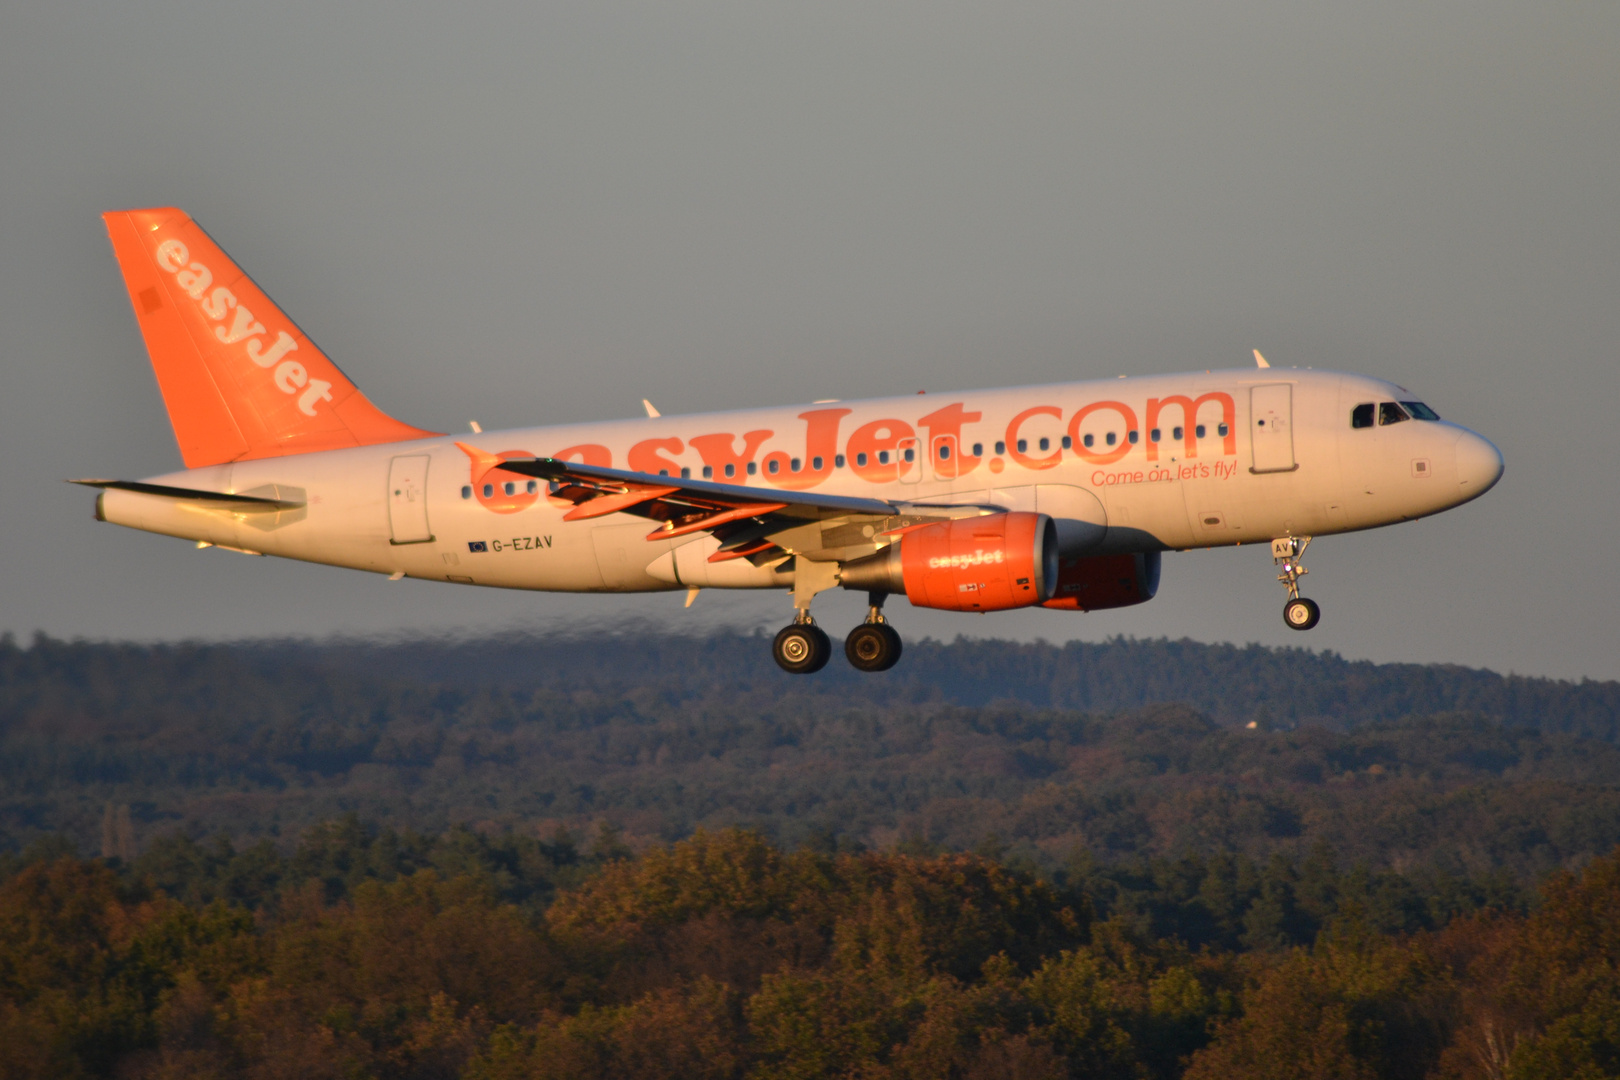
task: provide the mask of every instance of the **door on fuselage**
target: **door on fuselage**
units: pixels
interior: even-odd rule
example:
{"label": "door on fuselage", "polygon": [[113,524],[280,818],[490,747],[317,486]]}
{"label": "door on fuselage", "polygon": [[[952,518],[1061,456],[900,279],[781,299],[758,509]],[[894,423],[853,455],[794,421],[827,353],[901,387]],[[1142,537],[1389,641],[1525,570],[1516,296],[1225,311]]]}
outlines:
{"label": "door on fuselage", "polygon": [[429,527],[426,504],[426,478],[430,459],[428,455],[397,456],[391,460],[389,474],[388,502],[392,544],[397,545],[431,542],[434,538]]}
{"label": "door on fuselage", "polygon": [[1291,410],[1291,383],[1254,386],[1251,390],[1250,415],[1250,438],[1252,450],[1252,473],[1287,472],[1297,468],[1294,451]]}

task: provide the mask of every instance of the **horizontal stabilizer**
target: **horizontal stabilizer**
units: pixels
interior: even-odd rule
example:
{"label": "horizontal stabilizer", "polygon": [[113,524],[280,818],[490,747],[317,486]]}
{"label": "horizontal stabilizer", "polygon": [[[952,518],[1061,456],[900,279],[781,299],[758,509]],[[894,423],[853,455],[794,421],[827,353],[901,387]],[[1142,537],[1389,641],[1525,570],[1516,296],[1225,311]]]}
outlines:
{"label": "horizontal stabilizer", "polygon": [[198,489],[193,489],[131,481],[99,479],[75,479],[67,482],[103,489],[119,490],[180,500],[215,504],[239,513],[265,512],[298,509],[304,506],[304,502]]}

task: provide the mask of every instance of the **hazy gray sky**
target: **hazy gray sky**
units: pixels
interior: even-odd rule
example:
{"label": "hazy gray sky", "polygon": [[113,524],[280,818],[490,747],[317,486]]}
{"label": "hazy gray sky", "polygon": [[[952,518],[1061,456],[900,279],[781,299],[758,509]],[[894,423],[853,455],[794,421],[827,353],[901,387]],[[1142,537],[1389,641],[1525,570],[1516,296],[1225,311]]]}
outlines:
{"label": "hazy gray sky", "polygon": [[[1620,4],[874,4],[523,3],[507,5],[54,3],[0,9],[0,558],[0,630],[100,637],[176,638],[539,626],[646,615],[677,623],[781,624],[791,607],[783,596],[706,594],[686,613],[679,596],[579,598],[455,588],[208,551],[90,521],[92,496],[63,477],[152,475],[180,463],[98,213],[109,208],[173,204],[187,209],[382,407],[406,420],[444,430],[637,415],[644,395],[666,412],[1242,365],[1257,346],[1273,361],[1393,377],[1503,448],[1507,476],[1479,503],[1415,524],[1317,542],[1307,584],[1326,614],[1311,634],[1289,633],[1264,548],[1170,554],[1159,599],[1117,614],[956,616],[893,611],[902,632],[1095,638],[1118,633],[1315,646],[1381,660],[1446,661],[1562,676],[1619,677],[1620,538]],[[859,616],[853,596],[817,606],[837,634]]]}

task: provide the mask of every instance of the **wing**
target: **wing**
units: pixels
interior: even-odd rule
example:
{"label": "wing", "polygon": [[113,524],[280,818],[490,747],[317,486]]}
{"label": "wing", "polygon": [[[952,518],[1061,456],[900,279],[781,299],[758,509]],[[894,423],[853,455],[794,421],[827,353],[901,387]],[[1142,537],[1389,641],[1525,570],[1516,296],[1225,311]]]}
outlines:
{"label": "wing", "polygon": [[770,489],[624,471],[547,458],[500,459],[496,469],[547,480],[552,496],[575,504],[563,517],[571,522],[622,512],[657,523],[646,539],[661,540],[697,533],[712,533],[721,543],[710,559],[711,563],[744,557],[761,566],[797,554],[813,561],[846,561],[869,555],[892,542],[898,534],[915,525],[995,511],[975,506],[940,506]]}

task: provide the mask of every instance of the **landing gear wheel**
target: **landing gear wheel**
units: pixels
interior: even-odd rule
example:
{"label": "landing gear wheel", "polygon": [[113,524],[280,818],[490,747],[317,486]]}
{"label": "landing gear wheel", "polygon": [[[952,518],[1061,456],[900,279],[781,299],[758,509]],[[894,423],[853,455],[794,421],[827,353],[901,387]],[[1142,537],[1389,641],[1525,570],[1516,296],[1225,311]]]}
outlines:
{"label": "landing gear wheel", "polygon": [[816,672],[825,666],[831,656],[831,646],[827,635],[818,627],[811,623],[794,623],[782,629],[773,640],[773,658],[784,671],[795,674],[807,674]]}
{"label": "landing gear wheel", "polygon": [[1320,618],[1320,608],[1314,601],[1306,598],[1295,598],[1288,601],[1284,610],[1284,619],[1289,628],[1299,631],[1306,631],[1316,626]]}
{"label": "landing gear wheel", "polygon": [[865,623],[855,627],[846,638],[844,653],[853,667],[866,672],[880,672],[892,668],[900,659],[903,647],[900,636],[886,623]]}

